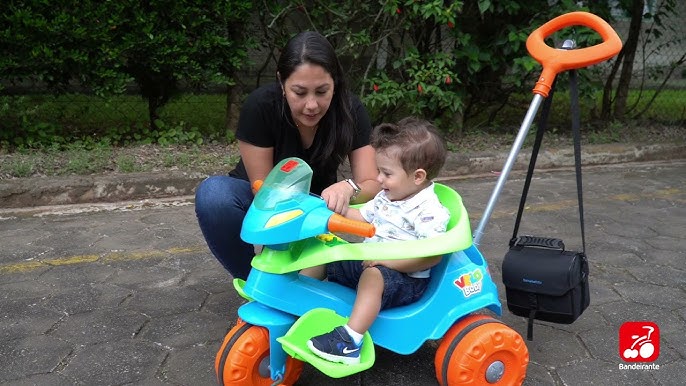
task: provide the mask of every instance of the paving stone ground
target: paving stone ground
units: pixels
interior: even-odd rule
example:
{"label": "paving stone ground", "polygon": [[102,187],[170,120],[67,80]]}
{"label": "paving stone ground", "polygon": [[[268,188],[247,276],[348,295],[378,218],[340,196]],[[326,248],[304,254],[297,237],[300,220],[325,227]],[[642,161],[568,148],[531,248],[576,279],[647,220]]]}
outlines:
{"label": "paving stone ground", "polygon": [[[230,285],[230,277],[210,255],[200,233],[189,196],[172,199],[103,205],[59,206],[29,209],[13,208],[0,211],[0,385],[215,385],[214,357],[225,333],[235,322],[237,308],[242,302]],[[683,385],[686,368],[686,160],[588,167],[584,169],[587,250],[591,265],[591,305],[573,325],[535,324],[534,340],[526,342],[531,357],[525,385]],[[536,173],[520,232],[562,238],[570,249],[580,248],[574,174],[570,169]],[[433,365],[436,343],[429,342],[413,355],[400,355],[377,348],[377,361],[370,370],[344,379],[329,379],[307,364],[297,385],[436,385]],[[505,310],[501,320],[525,337],[526,321],[507,312],[499,269],[511,233],[524,175],[515,171],[506,184],[479,247],[489,263]],[[622,370],[618,347],[618,330],[625,321],[653,321],[660,327],[660,352],[657,370]],[[495,183],[495,174],[477,177],[441,180],[461,193],[475,228]]]}

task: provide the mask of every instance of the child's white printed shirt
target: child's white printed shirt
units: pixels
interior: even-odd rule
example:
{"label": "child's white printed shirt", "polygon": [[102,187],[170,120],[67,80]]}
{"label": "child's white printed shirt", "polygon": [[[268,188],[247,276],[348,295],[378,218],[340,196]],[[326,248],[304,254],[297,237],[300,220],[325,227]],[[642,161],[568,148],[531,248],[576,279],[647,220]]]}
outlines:
{"label": "child's white printed shirt", "polygon": [[[434,191],[433,181],[430,185],[409,199],[401,201],[390,201],[382,189],[374,198],[360,207],[360,213],[365,220],[375,226],[376,230],[375,235],[365,240],[365,242],[376,242],[410,240],[429,238],[445,232],[451,214],[440,202]],[[408,273],[409,276],[417,278],[429,278],[430,270]]]}

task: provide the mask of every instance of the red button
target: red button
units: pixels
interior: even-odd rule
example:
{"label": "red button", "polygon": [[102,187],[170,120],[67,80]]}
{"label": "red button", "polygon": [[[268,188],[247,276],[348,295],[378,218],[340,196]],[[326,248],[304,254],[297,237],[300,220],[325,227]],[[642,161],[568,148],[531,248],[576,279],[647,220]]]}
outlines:
{"label": "red button", "polygon": [[294,160],[290,160],[288,161],[282,165],[281,170],[282,171],[288,173],[298,166],[299,162],[298,162]]}

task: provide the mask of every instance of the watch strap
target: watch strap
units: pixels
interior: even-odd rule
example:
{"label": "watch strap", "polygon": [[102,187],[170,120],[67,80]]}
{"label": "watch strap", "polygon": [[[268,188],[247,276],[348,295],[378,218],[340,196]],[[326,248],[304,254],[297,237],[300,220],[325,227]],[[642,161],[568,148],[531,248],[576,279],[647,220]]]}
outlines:
{"label": "watch strap", "polygon": [[357,183],[355,183],[355,181],[351,179],[346,179],[345,181],[353,188],[354,192],[351,198],[352,199],[356,198],[357,196],[361,191],[361,189]]}

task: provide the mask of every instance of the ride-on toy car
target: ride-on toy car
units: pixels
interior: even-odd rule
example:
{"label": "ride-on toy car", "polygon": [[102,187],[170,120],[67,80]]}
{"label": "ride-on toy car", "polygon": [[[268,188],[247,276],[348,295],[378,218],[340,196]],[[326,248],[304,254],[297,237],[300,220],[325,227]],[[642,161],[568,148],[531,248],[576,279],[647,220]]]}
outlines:
{"label": "ride-on toy car", "polygon": [[[312,169],[299,158],[288,158],[277,164],[259,188],[244,221],[241,236],[246,242],[265,245],[263,251],[253,259],[251,271],[246,281],[234,280],[235,289],[247,300],[238,310],[239,322],[226,336],[216,357],[215,364],[218,381],[224,385],[253,385],[292,384],[298,379],[305,361],[331,377],[344,377],[367,369],[374,364],[374,345],[402,354],[412,354],[428,340],[442,339],[435,356],[436,377],[441,385],[490,383],[504,386],[523,383],[528,362],[528,351],[520,335],[496,319],[476,311],[487,309],[498,316],[502,313],[497,290],[482,256],[473,244],[468,216],[458,193],[446,186],[435,183],[435,192],[451,214],[447,232],[431,239],[376,243],[348,242],[333,233],[345,233],[367,237],[373,235],[374,229],[371,224],[350,220],[329,210],[322,198],[309,193]],[[337,260],[400,259],[444,254],[441,263],[432,269],[430,286],[422,298],[413,304],[382,311],[365,336],[359,365],[348,365],[329,362],[312,354],[306,344],[307,340],[345,322],[343,315],[349,315],[355,298],[355,291],[337,284],[298,275],[301,269]]]}
{"label": "ride-on toy car", "polygon": [[[374,230],[369,224],[349,220],[328,210],[322,198],[309,193],[312,171],[306,163],[297,158],[285,159],[275,166],[261,186],[254,186],[257,194],[244,220],[241,236],[246,242],[265,246],[263,251],[252,260],[252,269],[246,281],[234,279],[234,288],[248,301],[238,309],[238,323],[227,334],[216,356],[215,367],[218,383],[224,385],[251,385],[292,384],[297,381],[305,361],[331,377],[344,377],[370,368],[375,360],[374,346],[379,346],[400,354],[411,355],[428,340],[441,340],[435,355],[435,374],[440,385],[514,385],[523,383],[529,358],[526,345],[518,333],[482,311],[489,310],[492,314],[501,315],[501,304],[485,260],[477,248],[487,222],[542,100],[547,97],[556,75],[565,70],[581,68],[609,59],[620,51],[621,40],[608,24],[597,16],[584,12],[572,12],[553,19],[534,31],[527,40],[527,49],[544,67],[534,89],[534,97],[473,237],[466,211],[458,193],[446,186],[435,183],[435,192],[451,214],[447,232],[431,239],[380,243],[352,243],[338,237],[337,232],[370,237]],[[382,311],[365,336],[359,365],[347,365],[328,362],[312,354],[306,346],[307,340],[344,323],[352,308],[356,292],[336,284],[299,275],[300,269],[339,260],[400,259],[443,254],[441,262],[432,269],[430,285],[422,298],[413,304]],[[560,50],[547,46],[543,41],[557,31],[575,25],[589,27],[600,34],[604,43],[582,49]]]}

